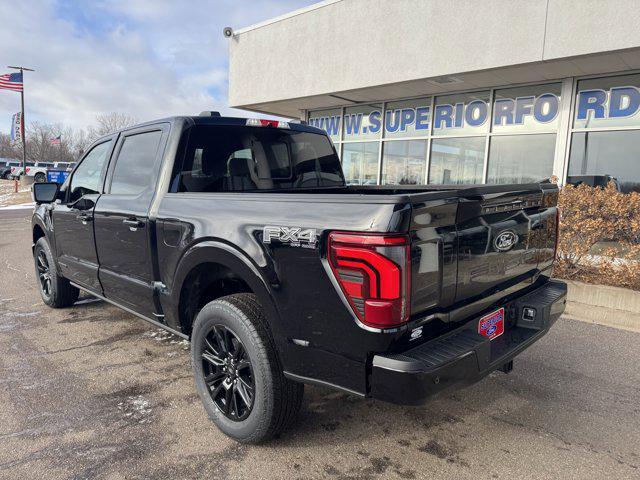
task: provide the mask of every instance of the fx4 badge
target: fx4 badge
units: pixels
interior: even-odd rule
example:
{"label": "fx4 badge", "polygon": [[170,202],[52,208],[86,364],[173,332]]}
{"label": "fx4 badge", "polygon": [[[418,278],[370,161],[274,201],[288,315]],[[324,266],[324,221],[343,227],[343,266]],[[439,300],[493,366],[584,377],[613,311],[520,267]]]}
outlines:
{"label": "fx4 badge", "polygon": [[263,227],[263,243],[270,244],[274,240],[297,247],[308,248],[315,248],[317,241],[317,233],[315,229],[304,229],[300,227],[268,226]]}

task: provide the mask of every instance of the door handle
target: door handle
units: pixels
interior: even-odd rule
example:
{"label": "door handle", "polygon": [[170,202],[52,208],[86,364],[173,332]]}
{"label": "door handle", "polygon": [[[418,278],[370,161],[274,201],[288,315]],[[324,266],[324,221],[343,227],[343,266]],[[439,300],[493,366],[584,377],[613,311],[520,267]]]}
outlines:
{"label": "door handle", "polygon": [[83,225],[85,225],[93,220],[93,216],[88,214],[82,213],[84,214],[78,214],[76,218],[81,221]]}
{"label": "door handle", "polygon": [[128,226],[131,231],[137,231],[138,228],[140,228],[144,227],[144,223],[141,221],[135,218],[130,218],[128,219],[124,219],[123,222],[124,225]]}

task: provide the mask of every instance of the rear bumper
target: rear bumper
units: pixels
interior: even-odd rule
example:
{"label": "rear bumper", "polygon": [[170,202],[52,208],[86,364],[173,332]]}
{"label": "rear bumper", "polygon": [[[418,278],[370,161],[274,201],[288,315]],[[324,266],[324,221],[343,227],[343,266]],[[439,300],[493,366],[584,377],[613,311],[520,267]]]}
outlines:
{"label": "rear bumper", "polygon": [[[504,305],[505,309],[505,333],[491,341],[477,333],[477,320],[471,321],[464,326],[441,337],[399,354],[377,355],[373,358],[370,393],[372,397],[399,404],[416,405],[423,403],[425,399],[453,386],[462,386],[474,383],[490,373],[506,364],[545,334],[565,309],[567,288],[565,283],[553,280],[543,286]],[[523,318],[524,307],[535,309],[535,316],[530,321]]]}

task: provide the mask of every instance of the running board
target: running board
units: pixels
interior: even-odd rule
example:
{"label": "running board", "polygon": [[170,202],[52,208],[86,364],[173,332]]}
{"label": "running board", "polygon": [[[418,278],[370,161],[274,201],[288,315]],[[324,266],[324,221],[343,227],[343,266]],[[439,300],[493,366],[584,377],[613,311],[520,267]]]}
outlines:
{"label": "running board", "polygon": [[71,285],[87,293],[100,299],[117,307],[146,321],[175,335],[185,339],[189,340],[188,336],[165,325],[155,320],[149,318],[122,305],[118,303],[77,284],[72,282],[70,282]]}

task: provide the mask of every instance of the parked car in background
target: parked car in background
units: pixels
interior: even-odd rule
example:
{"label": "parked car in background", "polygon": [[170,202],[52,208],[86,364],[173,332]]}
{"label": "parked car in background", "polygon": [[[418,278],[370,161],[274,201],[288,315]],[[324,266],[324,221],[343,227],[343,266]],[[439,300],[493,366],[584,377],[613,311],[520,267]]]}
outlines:
{"label": "parked car in background", "polygon": [[65,171],[69,172],[73,170],[73,168],[75,165],[75,163],[63,162],[56,162],[54,165],[53,170]]}
{"label": "parked car in background", "polygon": [[48,170],[47,175],[47,181],[61,184],[65,181],[72,171],[75,166],[75,163],[59,162],[54,165],[54,167]]}
{"label": "parked car in background", "polygon": [[34,181],[37,183],[42,183],[47,181],[47,171],[54,167],[54,163],[50,162],[37,162],[32,166],[27,166],[26,171],[26,176],[34,177]]}
{"label": "parked car in background", "polygon": [[[47,181],[48,175],[48,171],[52,170],[54,171],[71,172],[75,166],[75,162],[27,162],[26,167],[26,175],[34,178],[35,183],[42,183]],[[21,161],[13,161],[10,170],[4,178],[15,178],[22,175]]]}
{"label": "parked car in background", "polygon": [[598,175],[569,175],[567,178],[567,183],[577,186],[580,185],[587,185],[593,187],[605,188],[612,181],[617,191],[622,191],[621,185],[617,178],[610,175],[604,174],[600,174]]}
{"label": "parked car in background", "polygon": [[[16,178],[20,177],[23,173],[22,167],[22,163],[20,162],[19,161],[17,166],[13,166],[11,167],[11,171],[9,175],[9,178]],[[27,170],[31,167],[35,166],[35,162],[27,162],[26,165]]]}
{"label": "parked car in background", "polygon": [[75,164],[67,162],[37,162],[32,166],[27,166],[25,175],[33,177],[36,183],[42,183],[47,181],[49,171],[53,171],[70,172]]}
{"label": "parked car in background", "polygon": [[17,160],[10,160],[4,161],[0,161],[0,179],[9,179],[9,178],[11,174],[11,169],[12,167],[16,167],[20,165],[20,162]]}

